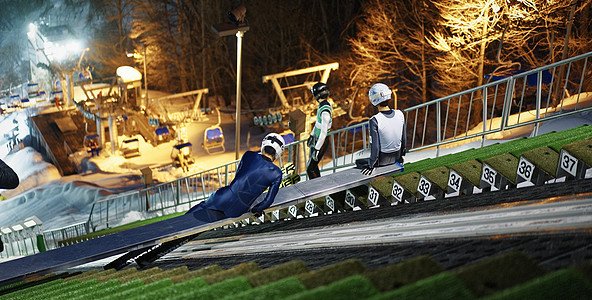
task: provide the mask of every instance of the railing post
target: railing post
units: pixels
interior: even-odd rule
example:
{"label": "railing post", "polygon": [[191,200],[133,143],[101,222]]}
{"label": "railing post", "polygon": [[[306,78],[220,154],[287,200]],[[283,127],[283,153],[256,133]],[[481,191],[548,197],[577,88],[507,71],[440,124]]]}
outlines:
{"label": "railing post", "polygon": [[483,109],[482,113],[483,115],[482,119],[483,125],[483,134],[481,137],[481,147],[485,146],[484,145],[485,137],[485,133],[487,130],[487,89],[488,88],[484,87],[482,93],[483,105]]}
{"label": "railing post", "polygon": [[511,105],[513,92],[514,82],[514,77],[510,76],[508,79],[506,91],[505,95],[504,104],[502,110],[501,131],[505,130],[506,124],[510,114],[511,110]]}
{"label": "railing post", "polygon": [[441,140],[441,118],[440,114],[441,110],[441,102],[437,102],[436,105],[436,114],[437,136],[437,140],[436,157],[439,157],[440,144]]}
{"label": "railing post", "polygon": [[542,96],[541,98],[542,88],[542,71],[538,71],[537,74],[537,81],[536,102],[536,119],[537,121],[534,127],[534,136],[538,136],[538,131],[540,126],[540,122],[538,122],[540,119],[540,114],[541,102]]}

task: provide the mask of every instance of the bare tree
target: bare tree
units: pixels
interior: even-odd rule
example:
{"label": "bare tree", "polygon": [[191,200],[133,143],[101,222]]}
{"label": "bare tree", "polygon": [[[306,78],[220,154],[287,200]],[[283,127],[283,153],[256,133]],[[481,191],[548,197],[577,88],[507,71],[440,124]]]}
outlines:
{"label": "bare tree", "polygon": [[351,61],[352,67],[350,75],[351,83],[363,84],[383,80],[393,80],[403,99],[421,99],[420,103],[428,101],[431,95],[430,79],[433,67],[425,62],[437,52],[427,44],[426,35],[433,30],[435,13],[427,1],[384,1],[376,0],[365,3],[362,13],[363,17],[356,23],[358,32],[354,38],[348,39],[352,47],[353,56]]}

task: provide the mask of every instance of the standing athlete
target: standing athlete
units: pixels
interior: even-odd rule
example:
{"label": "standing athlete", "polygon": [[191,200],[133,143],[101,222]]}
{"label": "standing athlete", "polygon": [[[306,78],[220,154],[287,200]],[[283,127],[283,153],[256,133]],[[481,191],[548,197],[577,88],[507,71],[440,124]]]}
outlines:
{"label": "standing athlete", "polygon": [[309,179],[320,177],[320,171],[318,165],[319,161],[321,160],[327,149],[329,144],[326,138],[329,130],[332,124],[332,109],[331,105],[327,99],[328,99],[330,93],[328,87],[325,83],[317,82],[311,89],[312,94],[318,103],[318,107],[316,117],[316,121],[311,135],[308,139],[307,143],[310,149],[310,153],[309,160],[307,164],[307,172]]}

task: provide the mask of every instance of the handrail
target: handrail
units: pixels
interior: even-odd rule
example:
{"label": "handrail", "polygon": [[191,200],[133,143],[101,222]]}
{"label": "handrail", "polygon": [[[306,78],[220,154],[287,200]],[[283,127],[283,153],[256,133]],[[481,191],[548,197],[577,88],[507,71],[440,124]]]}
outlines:
{"label": "handrail", "polygon": [[[542,122],[577,113],[592,110],[592,108],[579,105],[588,58],[592,56],[592,51],[572,58],[518,74],[477,87],[424,103],[403,110],[407,125],[407,149],[412,152],[436,147],[436,157],[441,146],[458,143],[467,143],[479,138],[483,147],[485,139],[498,132],[526,126],[534,126],[533,133],[538,134],[538,127]],[[96,201],[93,205],[87,224],[90,231],[111,226],[122,220],[126,214],[135,210],[145,213],[166,213],[170,210],[178,211],[187,209],[193,204],[205,199],[216,190],[230,182],[240,161],[236,160],[223,165],[180,178],[170,182],[158,184],[142,190],[115,195]],[[332,144],[321,164],[321,172],[333,172],[353,165],[355,153],[368,147],[368,120],[347,127],[330,131],[327,137]],[[296,166],[304,166],[308,158],[308,151],[304,141],[296,141],[286,146],[280,162],[294,162]],[[563,84],[562,98],[554,99],[558,114],[552,115],[548,114],[554,86],[558,82]],[[481,113],[480,119],[483,124],[469,128],[471,113]],[[513,118],[518,112],[533,111],[534,118],[528,119]],[[556,67],[569,67],[562,78],[556,78],[555,71]],[[530,88],[530,76],[536,74],[536,91]],[[461,114],[462,109],[475,107],[474,111]],[[302,177],[306,178],[303,167],[297,168]],[[552,78],[542,78],[550,73]],[[578,77],[570,80],[570,74]],[[575,97],[575,105],[570,102]],[[422,142],[416,144],[416,138]],[[467,118],[461,119],[464,114]]]}

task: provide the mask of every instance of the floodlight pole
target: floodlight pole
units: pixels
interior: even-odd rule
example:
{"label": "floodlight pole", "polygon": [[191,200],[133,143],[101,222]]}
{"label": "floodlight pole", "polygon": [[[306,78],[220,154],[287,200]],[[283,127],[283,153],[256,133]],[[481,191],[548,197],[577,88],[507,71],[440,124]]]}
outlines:
{"label": "floodlight pole", "polygon": [[242,39],[244,35],[244,31],[239,30],[236,34],[237,40],[237,73],[236,96],[236,112],[235,143],[235,159],[237,160],[239,159],[240,141],[240,124],[241,102],[241,80],[242,46]]}
{"label": "floodlight pole", "polygon": [[143,45],[143,67],[144,75],[145,97],[145,101],[144,105],[147,106],[148,106],[149,102],[148,93],[147,76],[146,57],[146,47],[147,46]]}

